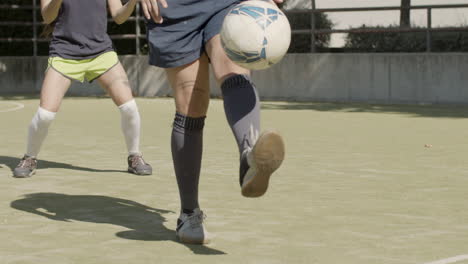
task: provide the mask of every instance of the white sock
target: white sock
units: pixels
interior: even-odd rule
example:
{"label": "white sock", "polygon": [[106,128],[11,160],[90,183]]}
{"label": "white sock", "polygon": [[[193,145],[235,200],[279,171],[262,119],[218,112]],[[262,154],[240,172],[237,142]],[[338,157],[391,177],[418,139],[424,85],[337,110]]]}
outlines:
{"label": "white sock", "polygon": [[121,126],[125,139],[129,155],[141,155],[139,147],[140,141],[140,130],[141,122],[139,113],[138,108],[134,99],[133,99],[119,106],[119,109],[121,113]]}
{"label": "white sock", "polygon": [[52,112],[39,107],[31,122],[29,126],[28,136],[27,149],[26,155],[34,157],[37,157],[43,142],[46,137],[48,133],[48,129],[51,123],[55,118],[56,112]]}

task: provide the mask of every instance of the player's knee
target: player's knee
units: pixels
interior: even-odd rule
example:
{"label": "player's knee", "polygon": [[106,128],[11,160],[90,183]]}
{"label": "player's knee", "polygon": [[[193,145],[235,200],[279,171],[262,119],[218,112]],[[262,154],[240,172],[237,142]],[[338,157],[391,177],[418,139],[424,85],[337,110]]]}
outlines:
{"label": "player's knee", "polygon": [[208,87],[201,86],[195,85],[195,82],[190,83],[186,82],[186,83],[176,89],[180,89],[176,93],[176,110],[180,113],[192,117],[198,117],[205,116],[208,108],[210,95]]}
{"label": "player's knee", "polygon": [[115,88],[116,87],[126,87],[130,89],[130,86],[128,78],[124,77],[119,77],[121,78],[117,78],[108,83],[105,88],[109,90],[111,90]]}
{"label": "player's knee", "polygon": [[241,75],[247,76],[248,79],[250,75],[250,71],[246,69],[241,68],[239,69],[231,69],[223,72],[217,76],[216,77],[218,84],[221,84],[226,80],[232,77],[232,76]]}
{"label": "player's knee", "polygon": [[48,126],[55,118],[56,112],[50,111],[45,109],[41,107],[39,107],[36,114],[37,119],[39,124],[42,125]]}
{"label": "player's knee", "polygon": [[208,108],[209,100],[210,96],[210,92],[207,88],[195,86],[192,93],[192,101],[194,101],[189,109],[189,112],[193,107],[196,112],[201,113],[198,115],[204,115],[206,112]]}
{"label": "player's knee", "polygon": [[139,118],[139,113],[137,104],[136,103],[135,99],[132,98],[126,102],[118,106],[119,109],[122,115],[125,116],[133,117],[138,116]]}
{"label": "player's knee", "polygon": [[244,75],[249,76],[250,74],[250,70],[241,67],[237,65],[233,62],[227,58],[226,57],[226,62],[219,64],[223,66],[214,68],[215,76],[216,79],[219,85],[220,84],[224,82],[224,81],[232,76],[239,75]]}
{"label": "player's knee", "polygon": [[176,111],[186,116],[190,117],[197,118],[205,116],[207,111],[208,105],[207,103],[193,102],[186,105],[177,107]]}

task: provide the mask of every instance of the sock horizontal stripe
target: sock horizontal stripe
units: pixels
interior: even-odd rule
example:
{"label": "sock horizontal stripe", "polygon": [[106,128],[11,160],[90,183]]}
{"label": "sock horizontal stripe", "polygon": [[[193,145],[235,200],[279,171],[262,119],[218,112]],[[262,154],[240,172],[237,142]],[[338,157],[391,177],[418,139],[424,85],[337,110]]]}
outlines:
{"label": "sock horizontal stripe", "polygon": [[176,128],[188,130],[202,130],[204,127],[206,116],[200,117],[195,118],[186,116],[179,113],[176,113],[174,120],[174,127]]}

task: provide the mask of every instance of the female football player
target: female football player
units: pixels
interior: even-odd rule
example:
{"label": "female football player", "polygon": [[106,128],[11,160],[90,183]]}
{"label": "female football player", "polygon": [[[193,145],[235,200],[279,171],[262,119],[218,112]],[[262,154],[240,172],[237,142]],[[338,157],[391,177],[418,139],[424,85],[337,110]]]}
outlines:
{"label": "female football player", "polygon": [[[249,71],[234,64],[226,55],[221,45],[219,33],[223,20],[230,8],[242,1],[238,0],[171,0],[167,8],[150,7],[143,3],[143,10],[152,10],[153,21],[149,20],[147,26],[147,33],[150,50],[150,65],[166,68],[167,76],[175,96],[175,112],[171,140],[172,155],[181,201],[181,211],[177,226],[176,234],[181,242],[202,244],[209,242],[209,236],[203,224],[205,217],[199,206],[198,197],[198,185],[202,157],[203,131],[209,100],[209,74],[208,67],[210,62],[216,79],[221,88],[227,120],[238,144],[240,156],[240,172],[239,177],[242,195],[249,197],[258,197],[266,192],[270,176],[280,165],[284,157],[284,144],[280,135],[272,130],[259,135],[260,123],[260,104],[256,89],[250,77]],[[283,0],[275,0],[277,4]]]}
{"label": "female football player", "polygon": [[82,83],[85,79],[90,82],[96,80],[110,95],[113,101],[119,108],[121,115],[121,126],[125,139],[128,151],[128,171],[140,175],[148,175],[152,173],[152,167],[144,161],[139,147],[140,141],[140,117],[137,106],[131,92],[127,76],[114,51],[111,40],[107,33],[107,5],[114,21],[119,24],[125,22],[133,11],[138,0],[130,0],[124,5],[118,0],[41,0],[41,12],[45,23],[50,25],[53,30],[49,48],[49,55],[48,66],[42,86],[40,100],[40,105],[29,126],[26,152],[19,164],[14,170],[14,177],[30,177],[35,173],[37,165],[36,158],[43,142],[47,135],[49,126],[54,119],[64,96],[73,79]]}

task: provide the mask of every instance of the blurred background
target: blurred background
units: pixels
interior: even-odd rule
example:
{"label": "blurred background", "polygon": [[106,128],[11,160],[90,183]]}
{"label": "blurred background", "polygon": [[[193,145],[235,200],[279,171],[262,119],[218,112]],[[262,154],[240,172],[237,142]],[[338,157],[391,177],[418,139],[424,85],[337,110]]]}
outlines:
{"label": "blurred background", "polygon": [[[281,63],[267,70],[254,73],[254,77],[263,99],[294,101],[373,102],[384,103],[423,103],[468,104],[468,80],[464,77],[468,69],[468,0],[341,0],[287,0],[280,6],[289,18],[292,28],[292,39],[288,54]],[[48,49],[48,39],[40,35],[44,28],[39,10],[40,0],[2,0],[0,7],[0,94],[38,94],[46,64]],[[124,25],[117,25],[109,18],[108,31],[130,79],[135,96],[172,96],[162,69],[148,66],[145,21],[138,8]],[[94,84],[74,84],[68,93],[72,95],[103,95],[103,91]],[[212,89],[212,97],[220,96],[218,89]]]}
{"label": "blurred background", "polygon": [[[468,51],[468,0],[383,0],[379,1],[367,0],[287,0],[282,6],[290,21],[293,29],[293,39],[289,53],[307,53],[312,51],[323,52],[415,52],[426,51],[429,42],[431,51],[442,52]],[[43,26],[39,8],[40,0],[3,0],[0,6],[0,56],[15,56],[48,55],[48,44],[46,39],[39,36],[42,31]],[[146,31],[144,19],[137,10],[130,20],[122,25],[117,25],[109,19],[109,33],[112,37],[119,54],[147,54]],[[315,35],[313,48],[311,35]]]}

